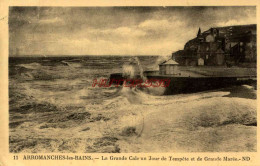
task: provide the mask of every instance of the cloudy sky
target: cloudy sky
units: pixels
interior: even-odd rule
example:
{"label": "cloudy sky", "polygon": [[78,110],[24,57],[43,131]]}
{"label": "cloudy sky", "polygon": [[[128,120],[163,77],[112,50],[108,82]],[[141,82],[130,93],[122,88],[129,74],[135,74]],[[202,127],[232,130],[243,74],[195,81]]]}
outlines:
{"label": "cloudy sky", "polygon": [[57,56],[68,55],[169,55],[173,52],[183,48],[185,43],[196,36],[199,27],[204,31],[211,27],[250,24],[256,24],[256,7],[79,7],[19,7],[11,7],[9,11],[9,38],[10,56],[16,56],[17,51],[20,56],[31,55],[53,55]]}

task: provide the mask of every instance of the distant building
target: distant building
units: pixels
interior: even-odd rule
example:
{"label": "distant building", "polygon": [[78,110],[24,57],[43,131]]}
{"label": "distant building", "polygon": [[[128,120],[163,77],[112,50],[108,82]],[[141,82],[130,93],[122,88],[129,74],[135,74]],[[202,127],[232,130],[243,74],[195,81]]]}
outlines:
{"label": "distant building", "polygon": [[221,66],[226,65],[237,65],[243,63],[256,63],[256,25],[254,24],[252,25],[231,26],[225,27],[221,27],[211,28],[205,32],[201,33],[201,29],[198,30],[197,37],[187,42],[184,47],[184,50],[180,50],[172,54],[173,59],[174,59],[181,65],[189,65],[193,66],[200,65],[200,66],[207,65]]}

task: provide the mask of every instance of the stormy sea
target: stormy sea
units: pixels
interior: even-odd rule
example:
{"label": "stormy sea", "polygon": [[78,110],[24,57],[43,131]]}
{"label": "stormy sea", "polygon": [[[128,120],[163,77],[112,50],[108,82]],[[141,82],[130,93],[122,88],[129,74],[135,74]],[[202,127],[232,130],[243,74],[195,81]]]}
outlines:
{"label": "stormy sea", "polygon": [[[187,94],[180,94],[164,96],[155,95],[139,89],[124,87],[92,87],[93,79],[109,78],[109,74],[122,72],[124,65],[131,60],[134,56],[73,56],[69,57],[9,57],[9,148],[12,153],[48,153],[52,152],[89,153],[119,153],[160,152],[233,152],[256,151],[257,128],[256,115],[256,87],[249,85],[233,86],[226,88]],[[138,65],[144,70],[158,70],[158,64],[162,58],[158,56],[138,56]]]}

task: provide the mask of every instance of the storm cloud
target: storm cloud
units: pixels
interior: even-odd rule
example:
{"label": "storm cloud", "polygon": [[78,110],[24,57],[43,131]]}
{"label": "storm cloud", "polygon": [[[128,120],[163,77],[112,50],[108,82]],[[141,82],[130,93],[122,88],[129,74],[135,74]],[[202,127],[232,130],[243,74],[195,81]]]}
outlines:
{"label": "storm cloud", "polygon": [[211,27],[251,24],[256,24],[256,7],[250,7],[10,7],[9,12],[9,44],[10,56],[43,55],[57,56],[68,55],[168,55],[175,51],[182,49],[187,40],[194,38],[196,35],[199,27],[204,31]]}

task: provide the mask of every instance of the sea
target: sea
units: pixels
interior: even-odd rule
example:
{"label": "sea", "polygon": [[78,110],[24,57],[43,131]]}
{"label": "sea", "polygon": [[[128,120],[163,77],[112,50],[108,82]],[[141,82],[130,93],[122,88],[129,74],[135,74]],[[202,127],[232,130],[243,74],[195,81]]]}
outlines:
{"label": "sea", "polygon": [[123,73],[125,65],[133,64],[140,70],[137,72],[158,70],[158,64],[163,61],[166,57],[154,56],[68,56],[50,57],[9,57],[9,150],[14,153],[25,152],[30,153],[51,152],[90,153],[153,152],[201,152],[212,151],[216,152],[239,151],[256,151],[256,89],[249,85],[233,86],[228,88],[188,94],[181,94],[165,96],[160,96],[148,93],[139,89],[123,87],[104,87],[92,86],[94,80],[108,79],[111,73]]}

